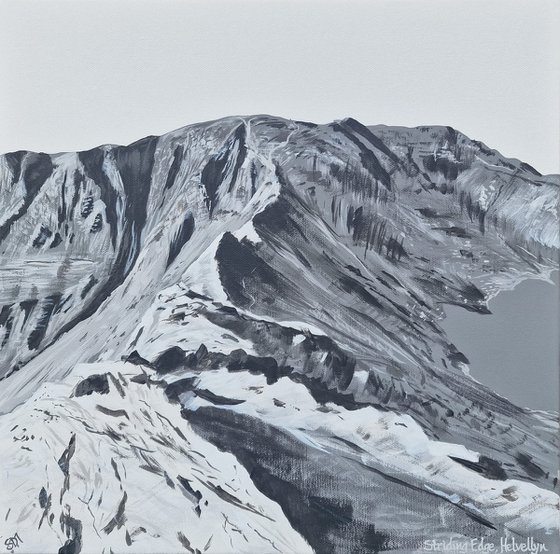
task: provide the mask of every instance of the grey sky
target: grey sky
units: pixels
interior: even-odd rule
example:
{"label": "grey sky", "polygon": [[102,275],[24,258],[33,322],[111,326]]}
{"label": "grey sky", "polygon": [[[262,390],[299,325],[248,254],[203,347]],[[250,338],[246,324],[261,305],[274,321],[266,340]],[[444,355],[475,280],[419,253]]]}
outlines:
{"label": "grey sky", "polygon": [[518,157],[545,173],[560,172],[559,150],[560,46],[560,7],[556,1],[483,0],[379,0],[375,1],[283,0],[203,0],[199,1],[137,0],[0,0],[2,31],[0,38],[0,152],[22,149],[54,151],[84,149],[104,142],[127,143],[149,134],[160,134],[185,124],[235,114],[264,113],[322,122],[352,115],[366,124],[384,123],[401,125],[444,124],[453,126],[509,156]]}

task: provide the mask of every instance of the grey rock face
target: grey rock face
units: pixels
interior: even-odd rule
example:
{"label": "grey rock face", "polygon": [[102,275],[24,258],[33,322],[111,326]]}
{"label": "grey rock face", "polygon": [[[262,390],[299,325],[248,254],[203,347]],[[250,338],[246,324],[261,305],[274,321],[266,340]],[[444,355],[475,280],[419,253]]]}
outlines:
{"label": "grey rock face", "polygon": [[[301,459],[296,440],[282,428],[248,414],[227,415],[227,410],[240,410],[244,401],[234,389],[229,396],[204,384],[205,375],[218,371],[263,377],[270,386],[286,382],[304,386],[320,408],[352,410],[371,409],[412,417],[429,439],[462,445],[479,453],[478,462],[451,456],[452,463],[497,482],[516,479],[554,490],[558,450],[556,416],[520,408],[468,377],[468,353],[459,352],[439,325],[448,304],[485,314],[489,296],[528,276],[545,276],[558,265],[559,176],[543,176],[525,163],[507,158],[449,127],[367,127],[352,119],[321,125],[257,116],[227,119],[186,127],[160,137],[149,137],[128,146],[103,146],[86,152],[51,155],[22,152],[0,156],[0,369],[4,391],[0,406],[6,412],[30,398],[44,381],[63,381],[79,363],[111,362],[127,358],[152,372],[135,378],[137,386],[162,386],[195,431],[222,451],[231,452],[254,477],[257,489],[281,505],[291,525],[319,552],[375,551],[404,544],[405,525],[387,515],[381,531],[368,520],[377,513],[359,486],[350,485],[346,470],[374,482],[376,490],[412,491],[419,515],[423,496],[436,495],[433,506],[448,502],[421,483],[381,465],[363,467],[359,451],[346,443],[343,454],[332,446]],[[480,506],[479,511],[453,506],[454,530],[468,521],[472,533],[501,533],[504,524]],[[269,459],[271,451],[282,464],[301,463],[308,477],[282,473]],[[247,443],[248,434],[270,434],[270,445]],[[79,401],[100,387],[83,384]],[[182,385],[169,381],[168,374],[188,379]],[[333,459],[333,471],[324,470],[325,457]],[[283,410],[287,399],[276,399],[275,410]],[[332,482],[321,491],[316,479]],[[194,410],[191,399],[208,403]],[[421,544],[422,534],[416,533],[413,548]]]}

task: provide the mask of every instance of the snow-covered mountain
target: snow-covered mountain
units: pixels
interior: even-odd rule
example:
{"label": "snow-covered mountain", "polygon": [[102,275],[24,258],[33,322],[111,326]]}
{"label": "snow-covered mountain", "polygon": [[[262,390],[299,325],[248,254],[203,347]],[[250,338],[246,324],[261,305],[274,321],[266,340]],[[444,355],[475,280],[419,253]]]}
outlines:
{"label": "snow-covered mountain", "polygon": [[558,265],[560,176],[546,176],[447,127],[367,127],[352,119],[321,125],[264,116],[230,118],[187,127],[125,146],[104,146],[84,152],[50,155],[22,151],[0,156],[0,344],[2,459],[3,538],[17,531],[23,540],[17,552],[377,552],[420,552],[425,539],[527,537],[551,545],[558,530],[558,415],[517,407],[468,376],[468,358],[451,344],[440,324],[447,303],[487,314],[487,298],[525,278],[546,276]]}

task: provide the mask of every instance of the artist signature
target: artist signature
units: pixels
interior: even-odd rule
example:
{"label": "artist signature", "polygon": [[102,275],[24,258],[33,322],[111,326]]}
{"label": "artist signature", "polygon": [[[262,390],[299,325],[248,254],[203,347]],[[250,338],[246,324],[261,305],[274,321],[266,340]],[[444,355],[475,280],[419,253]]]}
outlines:
{"label": "artist signature", "polygon": [[6,550],[10,551],[11,553],[22,544],[23,544],[23,541],[17,532],[14,535],[8,538],[4,541],[5,547],[6,545]]}

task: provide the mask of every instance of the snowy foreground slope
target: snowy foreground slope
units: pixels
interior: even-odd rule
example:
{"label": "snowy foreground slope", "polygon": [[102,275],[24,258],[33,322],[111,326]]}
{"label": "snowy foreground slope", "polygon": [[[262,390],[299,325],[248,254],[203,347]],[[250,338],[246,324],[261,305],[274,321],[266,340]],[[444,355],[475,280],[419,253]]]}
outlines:
{"label": "snowy foreground slope", "polygon": [[16,552],[413,552],[425,551],[425,540],[533,541],[551,551],[558,548],[558,415],[516,406],[469,377],[467,356],[450,343],[440,325],[447,303],[488,314],[487,298],[525,278],[544,278],[557,266],[559,177],[541,175],[524,163],[506,158],[450,128],[365,127],[353,119],[322,125],[259,116],[227,119],[186,127],[160,137],[149,137],[128,146],[104,146],[85,152],[51,155],[21,152],[0,156],[0,402],[2,542],[17,533],[22,540]]}

